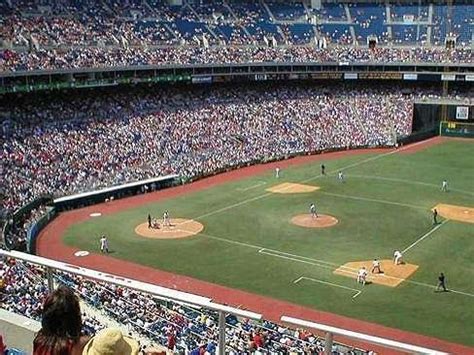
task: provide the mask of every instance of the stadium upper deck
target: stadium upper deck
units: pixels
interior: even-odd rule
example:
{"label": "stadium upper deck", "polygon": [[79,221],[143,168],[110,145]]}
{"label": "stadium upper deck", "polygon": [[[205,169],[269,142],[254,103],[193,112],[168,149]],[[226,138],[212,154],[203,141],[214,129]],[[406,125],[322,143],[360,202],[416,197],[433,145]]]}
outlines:
{"label": "stadium upper deck", "polygon": [[[187,64],[216,62],[220,63],[278,61],[331,61],[348,60],[366,62],[368,56],[371,61],[473,62],[472,50],[473,26],[472,5],[459,5],[449,6],[431,3],[411,5],[346,3],[342,4],[323,4],[321,9],[313,9],[305,2],[212,0],[185,1],[183,6],[169,6],[165,0],[109,0],[100,2],[85,0],[7,0],[0,5],[0,71],[141,65],[148,64]],[[367,45],[368,38],[376,38],[379,45],[391,47],[389,56],[383,51],[368,54]],[[449,52],[432,46],[443,46],[447,37],[456,39],[456,45],[465,49]],[[393,46],[424,46],[424,50],[402,50]],[[226,46],[225,50],[205,49],[214,46]],[[304,45],[311,47],[297,50],[290,47]],[[237,50],[233,47],[244,45],[251,48]]]}

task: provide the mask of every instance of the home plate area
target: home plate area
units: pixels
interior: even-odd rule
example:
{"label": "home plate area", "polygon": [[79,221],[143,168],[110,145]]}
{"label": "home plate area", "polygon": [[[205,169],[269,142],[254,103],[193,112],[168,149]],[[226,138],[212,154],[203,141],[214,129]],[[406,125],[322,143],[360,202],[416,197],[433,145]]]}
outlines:
{"label": "home plate area", "polygon": [[295,183],[290,183],[286,182],[271,187],[267,189],[266,190],[266,191],[274,193],[286,194],[299,193],[307,193],[315,191],[321,188],[318,186],[307,185]]}
{"label": "home plate area", "polygon": [[371,283],[377,284],[390,287],[396,287],[418,270],[419,265],[405,263],[398,265],[394,264],[393,260],[385,259],[380,261],[382,274],[375,274],[371,273],[372,264],[373,260],[363,261],[359,261],[349,262],[341,266],[334,271],[335,274],[356,279],[357,271],[364,266],[367,269],[368,273],[367,281]]}
{"label": "home plate area", "polygon": [[159,228],[148,228],[148,223],[143,223],[135,227],[135,233],[139,236],[147,238],[156,239],[176,239],[185,238],[199,234],[204,228],[204,227],[201,223],[191,219],[179,218],[174,218],[170,220],[171,224],[170,226],[165,226],[161,224]]}

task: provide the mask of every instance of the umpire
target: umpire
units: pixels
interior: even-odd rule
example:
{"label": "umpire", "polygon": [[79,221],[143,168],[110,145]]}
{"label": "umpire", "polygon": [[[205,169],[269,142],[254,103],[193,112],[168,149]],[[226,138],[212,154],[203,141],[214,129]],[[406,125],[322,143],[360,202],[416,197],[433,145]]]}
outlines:
{"label": "umpire", "polygon": [[434,208],[432,212],[433,214],[433,224],[436,225],[438,224],[437,218],[438,214],[436,207],[435,210]]}
{"label": "umpire", "polygon": [[445,280],[445,276],[443,272],[441,272],[438,277],[438,284],[436,288],[436,291],[438,291],[442,288],[443,291],[446,292],[448,291],[446,287]]}

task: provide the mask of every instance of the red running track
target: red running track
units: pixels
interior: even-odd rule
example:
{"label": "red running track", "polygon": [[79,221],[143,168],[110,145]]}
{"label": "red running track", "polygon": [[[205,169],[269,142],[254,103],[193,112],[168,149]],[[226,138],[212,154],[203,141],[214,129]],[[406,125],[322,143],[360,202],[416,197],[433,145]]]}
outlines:
{"label": "red running track", "polygon": [[[280,322],[280,316],[285,315],[326,324],[355,331],[456,354],[474,354],[473,348],[418,334],[346,317],[255,294],[184,276],[163,271],[107,256],[96,254],[78,258],[73,255],[78,249],[67,246],[62,242],[62,237],[69,226],[90,218],[90,213],[99,212],[105,215],[162,199],[170,198],[215,186],[223,183],[264,173],[277,167],[284,168],[316,161],[326,161],[348,156],[364,154],[368,152],[377,153],[389,152],[389,149],[360,150],[326,153],[318,155],[298,157],[284,161],[252,166],[217,175],[184,185],[143,195],[136,196],[62,213],[41,231],[37,244],[37,254],[49,258],[133,279],[212,298],[216,302],[244,308],[262,314],[264,318],[276,322]],[[341,337],[334,337],[338,341],[358,347],[373,350],[381,354],[401,354],[399,352]],[[441,142],[439,138],[434,139],[401,148],[400,151],[415,151]]]}

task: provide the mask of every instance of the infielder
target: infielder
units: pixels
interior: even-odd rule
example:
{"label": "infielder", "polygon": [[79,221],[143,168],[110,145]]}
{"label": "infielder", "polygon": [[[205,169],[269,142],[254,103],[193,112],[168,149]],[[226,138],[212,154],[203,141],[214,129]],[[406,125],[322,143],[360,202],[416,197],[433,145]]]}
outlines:
{"label": "infielder", "polygon": [[448,190],[447,181],[445,178],[442,182],[442,183],[441,191],[443,192],[447,192]]}
{"label": "infielder", "polygon": [[372,263],[372,267],[371,272],[374,273],[375,273],[376,270],[379,275],[382,272],[381,269],[380,265],[380,261],[376,259],[374,259]]}
{"label": "infielder", "polygon": [[280,177],[280,169],[281,168],[277,167],[275,169],[275,177],[278,178]]}
{"label": "infielder", "polygon": [[169,215],[169,213],[166,209],[165,212],[163,214],[163,226],[169,226],[167,227],[171,226]]}
{"label": "infielder", "polygon": [[317,218],[318,216],[317,212],[316,211],[316,207],[314,203],[311,203],[310,206],[310,214],[312,218]]}
{"label": "infielder", "polygon": [[400,251],[396,250],[394,253],[394,261],[395,265],[399,265],[402,264],[402,253]]}
{"label": "infielder", "polygon": [[358,270],[357,277],[357,283],[362,283],[365,287],[366,281],[366,279],[368,274],[366,269],[364,265],[363,267]]}
{"label": "infielder", "polygon": [[109,253],[108,242],[108,241],[105,235],[102,235],[101,239],[100,237],[100,249],[101,253]]}
{"label": "infielder", "polygon": [[340,182],[344,182],[344,176],[342,172],[343,171],[339,171],[338,175],[338,179]]}

